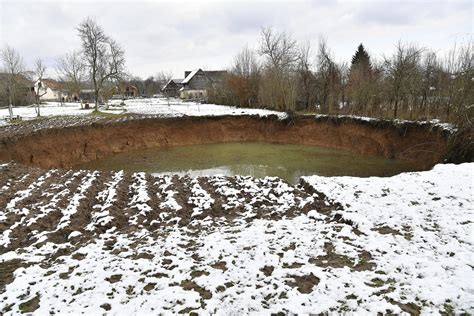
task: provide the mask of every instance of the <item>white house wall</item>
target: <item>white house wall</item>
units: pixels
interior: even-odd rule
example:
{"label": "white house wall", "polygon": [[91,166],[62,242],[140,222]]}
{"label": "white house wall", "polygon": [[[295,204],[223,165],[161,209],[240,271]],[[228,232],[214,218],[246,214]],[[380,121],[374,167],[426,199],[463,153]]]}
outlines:
{"label": "white house wall", "polygon": [[[53,90],[48,87],[47,86],[46,93],[39,98],[42,100],[46,100],[44,101],[51,100],[56,100],[56,96]],[[42,94],[45,92],[41,91],[41,95]]]}
{"label": "white house wall", "polygon": [[180,98],[185,99],[194,98],[198,98],[207,97],[207,90],[184,90],[180,92]]}
{"label": "white house wall", "polygon": [[52,90],[52,89],[48,87],[45,94],[39,98],[44,101],[59,101],[62,97],[66,98],[68,96],[67,93],[57,90]]}

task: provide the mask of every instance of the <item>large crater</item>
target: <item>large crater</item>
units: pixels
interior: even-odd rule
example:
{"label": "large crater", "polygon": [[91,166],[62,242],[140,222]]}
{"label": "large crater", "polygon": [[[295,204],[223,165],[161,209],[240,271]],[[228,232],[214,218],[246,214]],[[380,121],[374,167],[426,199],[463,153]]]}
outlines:
{"label": "large crater", "polygon": [[357,153],[400,159],[412,162],[420,168],[429,168],[446,157],[448,150],[447,141],[449,133],[438,126],[411,122],[395,123],[388,121],[368,120],[346,117],[318,117],[300,116],[283,119],[272,116],[264,117],[252,116],[187,117],[171,118],[137,116],[133,117],[80,119],[76,117],[45,119],[32,123],[25,123],[0,129],[0,160],[7,161],[13,160],[25,164],[45,168],[66,168],[128,150],[156,147],[215,143],[233,141],[266,141],[295,144],[314,145],[348,150]]}

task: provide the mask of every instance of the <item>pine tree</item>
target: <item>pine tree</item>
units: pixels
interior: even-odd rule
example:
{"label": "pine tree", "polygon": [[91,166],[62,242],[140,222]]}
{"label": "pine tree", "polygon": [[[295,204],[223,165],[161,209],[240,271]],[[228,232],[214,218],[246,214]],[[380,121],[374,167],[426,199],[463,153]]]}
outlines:
{"label": "pine tree", "polygon": [[367,109],[371,107],[371,96],[373,93],[373,82],[372,80],[373,76],[372,67],[369,55],[362,44],[360,44],[356,52],[352,58],[348,85],[349,86],[348,93],[348,99],[352,106],[351,114],[359,114],[366,113]]}
{"label": "pine tree", "polygon": [[369,55],[362,44],[361,43],[358,47],[358,48],[351,61],[352,67],[361,65],[362,67],[367,69],[371,69],[371,64]]}

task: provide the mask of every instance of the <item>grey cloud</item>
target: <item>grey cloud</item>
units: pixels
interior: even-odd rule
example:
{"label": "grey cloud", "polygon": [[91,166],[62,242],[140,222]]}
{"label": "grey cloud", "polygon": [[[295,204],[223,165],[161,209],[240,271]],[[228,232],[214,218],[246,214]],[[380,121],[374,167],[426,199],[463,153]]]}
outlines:
{"label": "grey cloud", "polygon": [[365,42],[374,54],[391,53],[394,43],[400,39],[421,43],[425,46],[442,49],[451,45],[452,34],[462,32],[472,32],[472,6],[469,1],[436,2],[432,1],[407,1],[403,2],[361,1],[300,0],[218,1],[209,0],[205,1],[109,1],[105,2],[72,0],[66,1],[53,0],[45,1],[16,1],[0,0],[0,47],[8,43],[20,51],[26,61],[31,65],[36,57],[41,57],[52,67],[57,56],[80,47],[75,28],[87,16],[94,16],[107,32],[122,45],[125,50],[129,70],[136,75],[147,76],[162,70],[173,70],[178,77],[186,69],[197,67],[220,68],[227,66],[237,51],[246,44],[255,47],[258,41],[261,26],[270,26],[291,33],[296,39],[317,41],[318,35],[324,35],[337,58],[348,60],[359,42]]}
{"label": "grey cloud", "polygon": [[362,1],[354,4],[355,14],[355,22],[365,24],[401,26],[415,24],[419,22],[423,23],[426,20],[435,19],[455,14],[460,13],[466,10],[472,10],[472,2],[463,0],[445,1],[420,1],[389,1],[385,2],[379,1]]}
{"label": "grey cloud", "polygon": [[385,25],[401,25],[413,23],[417,18],[417,13],[412,11],[411,7],[404,6],[400,4],[393,4],[385,5],[378,2],[373,2],[368,5],[359,12],[356,16],[356,21],[363,23]]}

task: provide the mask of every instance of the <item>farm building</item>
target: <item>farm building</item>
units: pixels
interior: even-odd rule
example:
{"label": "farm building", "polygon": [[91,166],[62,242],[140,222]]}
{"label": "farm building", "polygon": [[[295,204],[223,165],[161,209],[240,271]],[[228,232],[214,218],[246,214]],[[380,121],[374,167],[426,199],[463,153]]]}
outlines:
{"label": "farm building", "polygon": [[162,90],[162,91],[166,96],[171,97],[178,97],[179,95],[179,91],[182,87],[182,81],[185,79],[173,79],[169,80]]}
{"label": "farm building", "polygon": [[115,87],[115,93],[113,94],[117,94],[121,95],[125,98],[134,98],[139,96],[139,90],[136,86],[123,82],[121,83]]}
{"label": "farm building", "polygon": [[19,106],[28,105],[34,102],[35,94],[33,87],[33,82],[28,79],[22,75],[17,75],[16,77],[12,78],[10,74],[6,73],[0,73],[0,106],[7,106],[9,102],[8,88],[13,78],[14,84],[14,90],[12,94],[12,105]]}
{"label": "farm building", "polygon": [[178,96],[183,99],[192,99],[207,98],[210,89],[222,83],[228,71],[204,71],[201,69],[196,69],[192,71],[185,71],[185,79],[171,79],[162,90],[167,96]]}
{"label": "farm building", "polygon": [[39,91],[40,99],[42,101],[67,101],[71,100],[72,96],[71,92],[66,88],[64,83],[57,81],[53,79],[42,79],[44,80],[39,80],[35,82],[34,87],[35,85],[35,91]]}

